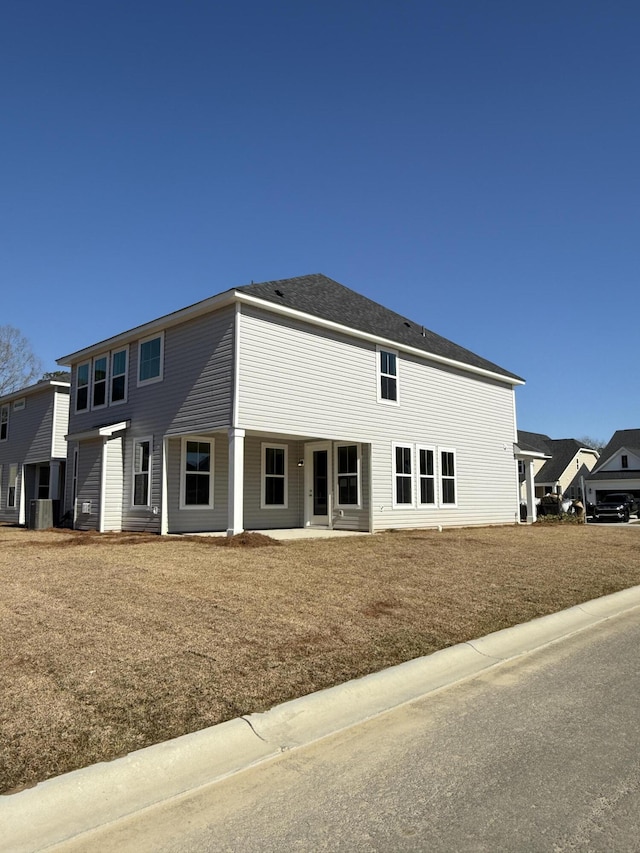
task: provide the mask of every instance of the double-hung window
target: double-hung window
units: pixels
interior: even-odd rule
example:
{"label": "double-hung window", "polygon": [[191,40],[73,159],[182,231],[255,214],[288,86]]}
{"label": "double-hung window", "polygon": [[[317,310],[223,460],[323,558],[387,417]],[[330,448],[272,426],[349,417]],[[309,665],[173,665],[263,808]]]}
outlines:
{"label": "double-hung window", "polygon": [[9,404],[5,404],[0,407],[0,441],[6,441],[8,438],[9,414]]}
{"label": "double-hung window", "polygon": [[359,456],[357,444],[339,444],[336,451],[337,461],[336,469],[337,473],[337,506],[358,506],[360,502],[359,491]]}
{"label": "double-hung window", "polygon": [[389,350],[378,348],[378,402],[398,404],[398,358],[396,352]]}
{"label": "double-hung window", "polygon": [[287,445],[274,445],[262,444],[262,493],[261,508],[288,508],[288,489],[287,478],[288,450]]}
{"label": "double-hung window", "polygon": [[128,358],[128,348],[111,352],[110,403],[115,404],[125,402],[127,398],[127,380]]}
{"label": "double-hung window", "polygon": [[213,459],[214,443],[213,439],[195,437],[183,438],[182,449],[182,473],[181,508],[194,509],[202,509],[213,508]]}
{"label": "double-hung window", "polygon": [[393,451],[394,465],[394,506],[405,506],[413,504],[413,460],[412,447],[407,445],[394,445]]}
{"label": "double-hung window", "polygon": [[108,359],[107,354],[93,359],[93,373],[92,406],[93,409],[101,408],[107,405],[107,377]]}
{"label": "double-hung window", "polygon": [[431,447],[418,447],[419,483],[419,503],[422,505],[435,505],[436,501],[435,478],[435,450]]}
{"label": "double-hung window", "polygon": [[7,508],[15,508],[16,506],[17,483],[18,471],[18,464],[11,464],[9,467],[9,473],[7,495]]}
{"label": "double-hung window", "polygon": [[134,507],[148,507],[150,503],[151,454],[152,440],[149,438],[135,440],[134,445],[133,472],[133,498],[132,503]]}
{"label": "double-hung window", "polygon": [[89,392],[90,370],[90,362],[85,363],[78,365],[76,381],[76,412],[85,411],[89,408]]}
{"label": "double-hung window", "polygon": [[457,495],[456,497],[456,456],[454,450],[440,449],[440,470],[441,492],[441,505],[456,506]]}
{"label": "double-hung window", "polygon": [[163,377],[164,334],[162,333],[140,341],[138,351],[138,385],[143,385],[161,381]]}

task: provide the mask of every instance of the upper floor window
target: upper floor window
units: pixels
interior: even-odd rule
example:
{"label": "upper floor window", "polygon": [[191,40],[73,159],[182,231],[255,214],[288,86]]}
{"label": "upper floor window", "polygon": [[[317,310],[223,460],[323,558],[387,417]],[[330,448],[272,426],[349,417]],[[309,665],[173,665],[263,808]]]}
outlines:
{"label": "upper floor window", "polygon": [[378,386],[378,400],[382,402],[398,403],[398,362],[397,353],[392,351],[378,348],[379,369]]}
{"label": "upper floor window", "polygon": [[359,457],[357,444],[337,445],[337,463],[336,467],[337,473],[337,506],[355,506],[359,505]]}
{"label": "upper floor window", "polygon": [[88,362],[79,365],[77,369],[76,390],[76,411],[78,412],[87,410],[89,406],[89,391],[90,369],[90,363]]}
{"label": "upper floor window", "polygon": [[133,474],[133,506],[150,506],[150,501],[151,454],[151,439],[135,440],[134,447]]}
{"label": "upper floor window", "polygon": [[127,397],[127,391],[128,349],[125,348],[111,353],[111,392],[110,399],[112,404],[125,402]]}
{"label": "upper floor window", "polygon": [[440,450],[440,459],[441,501],[442,505],[456,505],[456,466],[455,451],[451,450]]}
{"label": "upper floor window", "polygon": [[262,508],[286,508],[288,504],[287,473],[287,445],[270,445],[262,444]]}
{"label": "upper floor window", "polygon": [[138,384],[141,385],[161,381],[163,376],[163,361],[164,335],[160,334],[140,341],[138,355],[139,360],[138,371]]}
{"label": "upper floor window", "polygon": [[396,445],[394,448],[394,478],[395,482],[394,497],[394,506],[413,504],[413,479],[412,446],[406,446]]}
{"label": "upper floor window", "polygon": [[628,469],[628,456],[626,455],[621,455],[621,468],[624,469]]}
{"label": "upper floor window", "polygon": [[435,505],[435,478],[434,455],[434,448],[418,447],[419,465],[419,496],[420,504],[425,505]]}
{"label": "upper floor window", "polygon": [[107,373],[108,357],[104,355],[93,360],[93,384],[92,407],[93,409],[104,407],[107,403]]}
{"label": "upper floor window", "polygon": [[0,441],[6,441],[8,437],[9,406],[9,404],[5,404],[0,407]]}
{"label": "upper floor window", "polygon": [[13,411],[19,411],[24,410],[26,406],[26,400],[23,396],[23,398],[16,399],[13,403]]}

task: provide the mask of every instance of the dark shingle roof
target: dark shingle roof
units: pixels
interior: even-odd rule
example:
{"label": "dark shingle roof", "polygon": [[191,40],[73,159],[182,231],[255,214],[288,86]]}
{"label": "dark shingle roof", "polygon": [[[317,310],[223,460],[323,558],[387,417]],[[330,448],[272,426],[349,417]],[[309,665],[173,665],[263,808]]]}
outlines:
{"label": "dark shingle roof", "polygon": [[520,377],[423,327],[420,323],[404,317],[321,274],[314,274],[299,277],[253,284],[237,287],[233,290],[276,304],[283,306],[366,333],[418,349],[422,351],[519,381],[523,381]]}
{"label": "dark shingle roof", "polygon": [[575,439],[563,439],[553,440],[549,440],[550,451],[552,458],[547,461],[536,475],[536,481],[542,483],[554,483],[558,481],[570,463],[577,453],[584,445]]}
{"label": "dark shingle roof", "polygon": [[596,470],[611,458],[616,452],[622,448],[635,451],[640,456],[640,429],[617,430],[601,453]]}
{"label": "dark shingle roof", "polygon": [[517,443],[519,448],[524,451],[542,453],[546,455],[552,455],[548,444],[552,441],[547,435],[518,430],[518,439]]}

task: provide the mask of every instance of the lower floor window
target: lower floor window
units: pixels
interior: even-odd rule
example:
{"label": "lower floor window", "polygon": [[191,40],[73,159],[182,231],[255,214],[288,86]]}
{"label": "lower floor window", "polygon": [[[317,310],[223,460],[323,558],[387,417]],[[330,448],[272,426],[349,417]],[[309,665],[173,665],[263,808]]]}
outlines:
{"label": "lower floor window", "polygon": [[411,505],[413,502],[412,489],[412,481],[413,477],[412,466],[412,450],[410,446],[397,446],[394,448],[395,470],[395,505]]}
{"label": "lower floor window", "polygon": [[430,448],[419,448],[419,471],[420,503],[423,505],[431,505],[435,504],[435,480],[434,457],[434,450]]}
{"label": "lower floor window", "polygon": [[287,445],[278,445],[270,446],[263,443],[262,450],[262,508],[286,508],[288,498],[287,491]]}
{"label": "lower floor window", "polygon": [[183,506],[191,508],[211,508],[213,504],[213,440],[199,439],[183,439],[182,469],[183,479]]}
{"label": "lower floor window", "polygon": [[338,506],[351,506],[359,504],[359,490],[358,473],[359,469],[358,460],[358,445],[338,445],[337,450],[337,478]]}
{"label": "lower floor window", "polygon": [[17,479],[18,473],[18,468],[17,464],[11,464],[9,467],[9,474],[7,496],[7,508],[16,508]]}
{"label": "lower floor window", "polygon": [[442,450],[440,455],[441,459],[441,485],[442,505],[446,504],[450,505],[456,503],[456,477],[455,452]]}
{"label": "lower floor window", "polygon": [[133,506],[149,506],[150,500],[151,447],[151,439],[145,439],[143,440],[137,440],[134,445],[133,488]]}
{"label": "lower floor window", "polygon": [[50,475],[50,469],[49,465],[40,465],[38,472],[38,491],[37,489],[38,499],[49,499]]}

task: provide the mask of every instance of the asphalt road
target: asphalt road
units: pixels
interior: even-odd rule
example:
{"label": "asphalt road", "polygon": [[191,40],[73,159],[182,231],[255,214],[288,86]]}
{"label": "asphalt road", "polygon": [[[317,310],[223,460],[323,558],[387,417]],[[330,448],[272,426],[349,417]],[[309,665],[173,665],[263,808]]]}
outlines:
{"label": "asphalt road", "polygon": [[204,851],[390,851],[493,851],[616,851],[640,851],[640,609],[636,609],[317,743],[298,750],[55,848],[59,851],[197,853]]}

